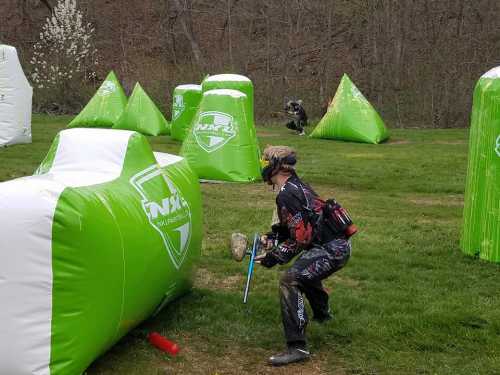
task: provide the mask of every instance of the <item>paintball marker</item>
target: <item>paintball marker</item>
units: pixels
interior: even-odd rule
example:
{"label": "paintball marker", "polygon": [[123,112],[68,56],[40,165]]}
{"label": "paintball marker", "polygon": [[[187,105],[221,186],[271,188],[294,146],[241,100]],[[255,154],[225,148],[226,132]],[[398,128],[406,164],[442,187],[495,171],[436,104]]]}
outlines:
{"label": "paintball marker", "polygon": [[298,118],[298,116],[292,112],[281,110],[283,111],[275,111],[271,112],[271,115],[278,117],[286,117],[290,119],[297,120]]}
{"label": "paintball marker", "polygon": [[237,261],[241,262],[246,255],[250,255],[250,259],[248,267],[246,284],[244,292],[243,303],[247,304],[251,280],[252,278],[255,260],[255,258],[260,248],[261,243],[259,234],[255,232],[253,243],[251,248],[248,248],[248,239],[246,235],[239,233],[233,233],[231,239],[231,251],[233,258]]}

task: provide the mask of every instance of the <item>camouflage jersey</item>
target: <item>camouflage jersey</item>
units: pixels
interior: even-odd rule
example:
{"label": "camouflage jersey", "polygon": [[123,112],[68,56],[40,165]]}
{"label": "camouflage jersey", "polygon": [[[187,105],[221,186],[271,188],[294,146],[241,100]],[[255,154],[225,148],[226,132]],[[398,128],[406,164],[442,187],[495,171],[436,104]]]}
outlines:
{"label": "camouflage jersey", "polygon": [[325,242],[319,226],[314,223],[316,215],[321,211],[325,203],[314,191],[310,186],[302,182],[296,174],[293,174],[287,181],[281,189],[276,198],[277,211],[280,222],[272,227],[272,232],[267,235],[278,239],[278,245],[268,253],[267,260],[282,264],[286,263],[303,250],[308,250],[315,244],[320,244]]}

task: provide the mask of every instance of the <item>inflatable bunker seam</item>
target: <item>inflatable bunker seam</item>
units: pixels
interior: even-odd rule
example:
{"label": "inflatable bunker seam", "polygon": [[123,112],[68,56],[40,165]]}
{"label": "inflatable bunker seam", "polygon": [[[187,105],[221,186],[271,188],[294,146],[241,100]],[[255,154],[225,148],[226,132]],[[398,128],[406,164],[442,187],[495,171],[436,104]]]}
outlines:
{"label": "inflatable bunker seam", "polygon": [[19,375],[37,374],[64,375],[82,374],[88,366],[130,330],[162,306],[190,289],[192,271],[200,255],[202,230],[200,189],[197,177],[181,157],[165,154],[153,154],[145,137],[135,132],[103,129],[75,129],[60,132],[35,175],[0,183],[0,338],[0,374]]}

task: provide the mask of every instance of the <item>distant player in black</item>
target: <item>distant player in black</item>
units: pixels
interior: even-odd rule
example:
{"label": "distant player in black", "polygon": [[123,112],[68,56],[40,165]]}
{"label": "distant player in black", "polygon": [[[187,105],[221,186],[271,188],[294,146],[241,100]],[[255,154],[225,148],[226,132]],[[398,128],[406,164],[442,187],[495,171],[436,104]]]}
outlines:
{"label": "distant player in black", "polygon": [[302,100],[292,100],[287,102],[284,109],[288,115],[292,117],[292,120],[287,123],[286,126],[289,129],[297,131],[298,135],[305,135],[304,128],[307,124],[308,118],[307,120],[307,115],[304,108],[302,104]]}
{"label": "distant player in black", "polygon": [[268,251],[265,255],[257,256],[256,261],[269,268],[277,264],[284,264],[299,255],[294,263],[282,276],[280,282],[280,290],[281,312],[287,346],[287,351],[269,358],[270,364],[278,366],[309,359],[309,354],[307,348],[305,330],[308,323],[308,319],[304,305],[304,295],[309,302],[314,315],[313,320],[324,322],[331,319],[327,294],[321,281],[345,266],[351,254],[351,244],[347,236],[336,234],[317,221],[318,213],[322,211],[326,203],[313,191],[311,187],[300,180],[295,171],[296,155],[293,149],[285,146],[269,146],[264,151],[262,159],[262,174],[264,181],[278,187],[276,202],[279,222],[272,226],[272,231],[261,239]]}

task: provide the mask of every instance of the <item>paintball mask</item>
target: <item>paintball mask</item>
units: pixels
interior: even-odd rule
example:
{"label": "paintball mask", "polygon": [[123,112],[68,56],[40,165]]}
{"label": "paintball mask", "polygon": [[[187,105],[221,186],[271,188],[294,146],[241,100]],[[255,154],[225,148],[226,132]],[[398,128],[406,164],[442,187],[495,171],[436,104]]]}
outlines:
{"label": "paintball mask", "polygon": [[285,170],[292,171],[297,161],[295,153],[291,148],[284,146],[270,146],[264,150],[264,152],[260,162],[261,164],[261,173],[262,179],[270,185],[273,185],[271,178],[275,175],[281,170]]}
{"label": "paintball mask", "polygon": [[297,114],[302,106],[303,101],[299,99],[299,100],[288,100],[284,106],[284,110],[290,114]]}
{"label": "paintball mask", "polygon": [[275,164],[268,160],[263,157],[262,157],[260,161],[261,167],[261,173],[262,179],[270,185],[272,184],[271,179],[272,176],[274,175],[273,172],[275,168]]}

